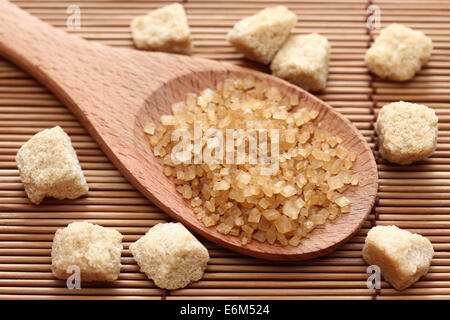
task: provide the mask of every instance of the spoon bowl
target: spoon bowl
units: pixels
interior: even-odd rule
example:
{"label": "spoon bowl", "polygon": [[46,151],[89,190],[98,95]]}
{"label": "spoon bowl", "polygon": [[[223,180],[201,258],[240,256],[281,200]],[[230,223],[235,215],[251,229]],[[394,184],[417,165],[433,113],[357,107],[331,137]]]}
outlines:
{"label": "spoon bowl", "polygon": [[[302,260],[317,257],[333,251],[351,237],[361,226],[366,219],[374,202],[377,189],[377,167],[371,150],[364,138],[351,122],[325,103],[300,88],[282,80],[266,74],[224,63],[172,54],[113,48],[72,36],[43,22],[4,0],[0,0],[0,54],[26,71],[51,90],[74,114],[97,142],[107,156],[128,180],[144,195],[169,215],[200,235],[222,246],[246,255],[273,260]],[[342,145],[358,154],[353,169],[358,173],[360,180],[359,185],[351,187],[344,193],[351,202],[351,211],[314,229],[297,247],[271,244],[254,241],[242,247],[239,238],[217,232],[215,227],[205,227],[196,217],[189,203],[175,189],[174,182],[163,174],[161,162],[154,156],[144,131],[144,126],[150,121],[158,123],[161,115],[171,113],[171,104],[183,100],[188,92],[199,92],[206,88],[215,88],[217,83],[228,78],[242,78],[249,75],[278,88],[283,96],[295,94],[299,95],[299,106],[317,110],[319,114],[315,121],[324,131],[342,138]]]}

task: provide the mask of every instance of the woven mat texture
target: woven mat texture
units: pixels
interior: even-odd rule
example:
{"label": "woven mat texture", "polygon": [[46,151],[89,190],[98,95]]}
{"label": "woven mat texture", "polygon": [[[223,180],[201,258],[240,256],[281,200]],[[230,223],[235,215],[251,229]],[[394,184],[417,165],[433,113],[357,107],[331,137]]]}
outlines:
{"label": "woven mat texture", "polygon": [[[31,77],[4,59],[0,59],[0,299],[271,299],[450,299],[450,1],[335,0],[305,1],[282,2],[297,14],[299,20],[293,33],[319,32],[328,38],[332,46],[328,88],[318,96],[350,119],[366,138],[371,147],[376,149],[373,124],[377,111],[386,103],[401,100],[425,104],[435,109],[439,117],[438,149],[431,158],[413,165],[401,167],[380,161],[378,165],[380,183],[377,203],[362,229],[345,245],[331,255],[301,263],[285,263],[264,261],[236,254],[202,239],[209,250],[211,259],[203,279],[183,289],[170,291],[159,289],[139,271],[128,249],[130,243],[134,242],[156,223],[170,221],[169,217],[135,190],[111,163],[75,117],[44,87]],[[18,148],[36,132],[59,124],[71,137],[90,187],[89,195],[74,201],[48,199],[39,206],[31,206],[24,191],[14,158]],[[118,229],[124,236],[123,267],[118,281],[104,284],[83,284],[82,290],[68,290],[63,280],[54,279],[50,271],[50,249],[55,230],[80,219]],[[403,292],[398,292],[384,281],[380,290],[368,290],[366,284],[366,265],[360,256],[365,237],[371,226],[392,224],[428,236],[436,252],[429,272],[422,280]],[[366,7],[377,4],[381,11],[381,27],[396,22],[424,31],[434,41],[434,51],[429,63],[410,82],[399,84],[377,79],[368,73],[363,60],[365,52],[380,30],[368,31],[366,25]],[[98,1],[14,1],[23,9],[59,28],[66,29],[67,7],[76,3],[81,9],[81,29],[67,32],[113,47],[133,47],[128,26],[132,18],[168,3],[147,1]],[[196,56],[233,63],[265,71],[263,67],[246,61],[224,39],[236,21],[261,9],[281,2],[263,1],[214,1],[190,0],[183,2],[193,34]]]}

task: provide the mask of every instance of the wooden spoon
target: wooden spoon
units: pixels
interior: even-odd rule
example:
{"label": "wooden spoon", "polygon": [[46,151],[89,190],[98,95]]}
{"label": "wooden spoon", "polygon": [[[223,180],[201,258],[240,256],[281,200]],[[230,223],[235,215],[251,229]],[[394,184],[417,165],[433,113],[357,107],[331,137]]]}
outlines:
{"label": "wooden spoon", "polygon": [[[363,137],[349,121],[325,103],[299,88],[275,77],[229,64],[172,54],[113,48],[72,36],[43,22],[4,0],[0,0],[0,54],[17,65],[37,79],[54,93],[75,115],[97,142],[108,157],[129,181],[150,200],[172,217],[206,238],[220,245],[240,253],[261,258],[279,260],[301,260],[316,257],[331,252],[357,231],[366,219],[374,202],[377,189],[377,167],[371,150]],[[157,122],[161,115],[171,113],[170,105],[185,98],[187,92],[198,92],[206,88],[214,88],[217,82],[230,77],[243,77],[249,74],[276,87],[285,95],[297,94],[300,98],[300,106],[318,110],[320,115],[317,120],[323,129],[343,139],[343,145],[357,153],[357,159],[354,168],[360,177],[360,184],[347,190],[346,196],[351,200],[351,212],[341,215],[310,233],[297,247],[262,244],[256,241],[243,247],[238,237],[222,235],[213,227],[207,228],[197,219],[190,206],[175,189],[173,182],[162,173],[162,166],[153,154],[142,128],[151,120]]]}

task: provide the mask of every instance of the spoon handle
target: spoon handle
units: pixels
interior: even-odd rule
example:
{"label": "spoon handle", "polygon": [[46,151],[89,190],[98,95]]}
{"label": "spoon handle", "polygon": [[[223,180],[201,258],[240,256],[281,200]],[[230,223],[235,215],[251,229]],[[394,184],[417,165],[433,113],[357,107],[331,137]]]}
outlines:
{"label": "spoon handle", "polygon": [[30,74],[52,90],[61,94],[65,91],[65,87],[73,83],[78,74],[83,71],[79,67],[87,62],[90,56],[95,55],[101,55],[101,50],[98,46],[89,44],[86,40],[68,34],[60,30],[55,28],[22,10],[15,5],[5,0],[0,0],[0,54]]}
{"label": "spoon handle", "polygon": [[[187,88],[192,88],[194,83],[210,85],[213,79],[213,70],[220,70],[225,74],[231,69],[238,69],[218,62],[172,54],[109,47],[74,36],[43,22],[5,0],[0,0],[0,54],[20,67],[46,86],[64,105],[68,107],[95,140],[108,157],[127,179],[146,196],[168,212],[186,210],[184,200],[177,196],[174,186],[163,174],[159,163],[153,159],[143,127],[147,121],[159,119],[159,115],[170,113],[170,104],[184,98]],[[172,195],[163,198],[157,194]]]}
{"label": "spoon handle", "polygon": [[[122,94],[126,89],[141,97],[148,96],[152,89],[156,89],[178,74],[180,70],[170,67],[176,65],[186,65],[186,57],[153,52],[139,52],[135,50],[112,48],[71,35],[44,22],[33,16],[6,0],[0,0],[0,55],[9,60],[31,75],[47,87],[66,105],[77,115],[80,108],[88,110],[87,102],[92,102],[95,109],[99,103],[105,104],[105,94],[113,94],[119,90]],[[135,83],[142,82],[145,74],[147,82],[145,90],[139,91]],[[160,72],[167,69],[169,72]]]}
{"label": "spoon handle", "polygon": [[5,0],[0,0],[0,55],[14,63],[42,83],[74,114],[116,166],[133,182],[135,173],[130,171],[145,161],[140,152],[141,147],[136,143],[136,134],[143,135],[142,129],[135,129],[137,115],[150,95],[164,84],[170,76],[176,75],[177,71],[162,72],[164,63],[169,66],[184,58],[171,55],[133,50],[112,48],[71,35],[44,22]]}
{"label": "spoon handle", "polygon": [[0,0],[0,55],[6,58],[34,77],[53,92],[78,118],[90,130],[86,120],[95,120],[101,108],[103,118],[116,115],[118,111],[126,110],[125,118],[121,117],[122,122],[128,119],[134,121],[126,115],[134,115],[150,95],[171,80],[184,75],[213,68],[224,68],[220,63],[203,59],[197,59],[179,55],[156,52],[141,51],[122,48],[114,48],[86,40],[53,27],[5,0]]}

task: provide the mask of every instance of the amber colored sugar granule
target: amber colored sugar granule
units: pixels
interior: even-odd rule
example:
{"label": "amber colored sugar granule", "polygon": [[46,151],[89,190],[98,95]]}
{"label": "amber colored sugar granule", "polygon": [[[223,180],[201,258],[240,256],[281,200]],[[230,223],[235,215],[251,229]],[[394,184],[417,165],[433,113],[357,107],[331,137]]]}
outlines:
{"label": "amber colored sugar granule", "polygon": [[[244,246],[253,240],[273,244],[278,241],[282,245],[297,246],[303,238],[316,227],[336,218],[341,213],[350,213],[350,200],[343,194],[349,186],[358,184],[358,177],[351,169],[357,155],[343,147],[340,138],[321,131],[313,121],[318,115],[318,111],[299,107],[295,112],[288,112],[299,104],[299,97],[295,95],[283,97],[278,89],[249,77],[244,79],[228,79],[218,84],[216,90],[206,89],[199,95],[189,93],[184,101],[172,105],[173,115],[163,115],[159,126],[149,122],[145,128],[155,155],[163,159],[165,176],[173,177],[177,189],[191,204],[198,218],[208,227],[217,226],[217,231],[228,235],[239,236]],[[254,163],[249,155],[249,139],[234,139],[233,148],[237,152],[240,144],[244,144],[247,155],[242,163],[226,161],[225,152],[222,161],[195,164],[194,152],[172,150],[180,141],[172,141],[172,133],[178,129],[187,130],[194,146],[194,122],[200,122],[203,133],[209,128],[223,132],[227,129],[242,129],[246,132],[266,130],[268,139],[259,141],[258,145],[266,148],[270,159],[272,140],[276,141],[270,129],[279,129],[279,169],[267,175],[262,171],[271,167],[271,163]],[[201,138],[201,148],[197,154],[212,146],[217,147],[217,138]]]}

